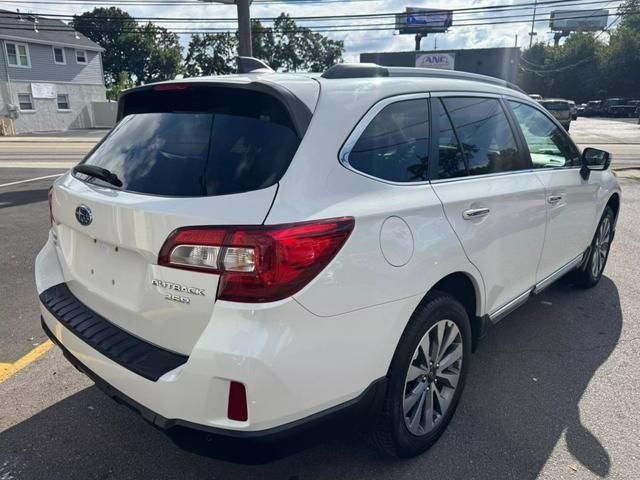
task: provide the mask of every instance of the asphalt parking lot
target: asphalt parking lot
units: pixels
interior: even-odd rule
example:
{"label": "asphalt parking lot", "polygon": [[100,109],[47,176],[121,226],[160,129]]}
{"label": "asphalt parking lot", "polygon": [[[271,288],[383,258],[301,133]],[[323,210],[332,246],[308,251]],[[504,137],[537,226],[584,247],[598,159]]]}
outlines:
{"label": "asphalt parking lot", "polygon": [[[429,452],[418,458],[398,462],[380,457],[356,436],[337,439],[260,467],[236,465],[183,452],[135,414],[104,396],[91,382],[66,362],[57,347],[50,348],[40,329],[32,263],[48,232],[47,190],[55,176],[77,160],[81,148],[69,144],[84,143],[87,150],[99,137],[91,140],[79,137],[76,142],[45,135],[8,150],[0,140],[0,229],[3,246],[0,257],[0,480],[45,479],[164,479],[187,478],[228,479],[446,479],[637,479],[640,460],[640,327],[640,262],[637,255],[640,248],[640,173],[634,170],[619,172],[623,193],[623,204],[615,240],[603,280],[597,288],[585,292],[560,281],[490,330],[472,359],[468,384],[458,411],[445,435]],[[640,126],[596,119],[579,119],[571,129],[579,144],[614,145],[614,167],[640,166]],[[59,154],[50,161],[47,151]]]}

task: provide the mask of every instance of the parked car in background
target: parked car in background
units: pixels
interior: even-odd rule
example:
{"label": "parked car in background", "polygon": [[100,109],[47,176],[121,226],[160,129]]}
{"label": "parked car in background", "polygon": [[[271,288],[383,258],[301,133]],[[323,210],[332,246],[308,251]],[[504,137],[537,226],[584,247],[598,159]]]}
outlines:
{"label": "parked car in background", "polygon": [[561,124],[568,132],[572,118],[572,116],[569,101],[562,99],[545,99],[538,102],[551,113]]}
{"label": "parked car in background", "polygon": [[574,101],[568,101],[571,113],[571,116],[572,120],[576,120],[577,118],[577,107]]}
{"label": "parked car in background", "polygon": [[616,105],[609,108],[609,114],[606,116],[617,118],[633,118],[637,107],[633,104],[624,104],[622,105]]}
{"label": "parked car in background", "polygon": [[602,114],[602,100],[592,100],[586,103],[584,114],[585,112],[585,116],[591,117],[594,116],[598,116]]}
{"label": "parked car in background", "polygon": [[539,94],[530,94],[529,97],[534,100],[539,101],[543,99],[543,96]]}
{"label": "parked car in background", "polygon": [[584,103],[577,106],[577,115],[580,116],[585,116],[585,110],[586,104]]}
{"label": "parked car in background", "polygon": [[607,98],[602,104],[601,110],[603,115],[609,117],[613,117],[617,115],[618,108],[627,104],[627,100],[624,98]]}

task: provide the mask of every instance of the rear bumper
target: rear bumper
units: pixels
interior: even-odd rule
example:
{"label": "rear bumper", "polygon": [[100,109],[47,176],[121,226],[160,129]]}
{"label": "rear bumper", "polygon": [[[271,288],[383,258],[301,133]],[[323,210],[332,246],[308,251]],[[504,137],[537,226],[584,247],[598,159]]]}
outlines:
{"label": "rear bumper", "polygon": [[299,420],[281,426],[259,431],[236,431],[196,424],[184,420],[166,418],[146,407],[112,386],[90,369],[68,350],[53,333],[42,318],[42,328],[50,339],[60,347],[66,359],[80,371],[89,377],[101,390],[115,401],[128,407],[140,415],[153,426],[163,431],[182,448],[200,454],[235,462],[252,464],[267,462],[302,449],[318,441],[348,430],[364,427],[370,419],[376,416],[382,406],[387,388],[387,378],[383,377],[375,381],[359,396],[349,401]]}
{"label": "rear bumper", "polygon": [[[270,304],[249,305],[217,301],[207,324],[190,352],[181,352],[186,362],[166,368],[152,376],[138,373],[127,364],[128,358],[118,358],[116,351],[103,350],[104,345],[94,345],[71,330],[73,319],[42,301],[40,307],[44,326],[81,369],[119,393],[114,395],[140,412],[149,412],[155,426],[170,430],[173,437],[179,436],[177,432],[193,428],[208,435],[213,432],[225,438],[264,436],[272,438],[278,430],[336,409],[351,411],[351,403],[367,403],[369,386],[385,376],[404,326],[419,299],[409,298],[323,318],[313,314],[292,298]],[[37,290],[40,295],[53,287],[75,280],[65,278],[51,237],[36,259],[35,272]],[[226,416],[230,381],[242,382],[247,390],[249,417],[245,422],[231,420]],[[80,302],[82,307],[122,330],[115,317],[110,317],[96,307]],[[153,316],[139,320],[153,322]],[[176,326],[183,320],[177,315]]]}

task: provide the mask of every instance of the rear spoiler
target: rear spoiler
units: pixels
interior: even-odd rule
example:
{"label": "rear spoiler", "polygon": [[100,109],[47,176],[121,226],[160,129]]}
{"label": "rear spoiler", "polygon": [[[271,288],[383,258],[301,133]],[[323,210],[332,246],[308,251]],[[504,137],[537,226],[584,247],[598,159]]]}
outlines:
{"label": "rear spoiler", "polygon": [[247,83],[211,81],[204,79],[200,81],[190,80],[180,80],[156,83],[141,86],[126,90],[120,94],[118,101],[117,116],[117,122],[130,113],[127,109],[127,100],[140,93],[154,91],[186,90],[190,88],[207,87],[212,89],[219,88],[230,88],[255,91],[270,95],[283,104],[289,114],[297,135],[302,140],[312,118],[312,113],[305,103],[289,90],[281,85],[274,83],[264,83],[255,81]]}

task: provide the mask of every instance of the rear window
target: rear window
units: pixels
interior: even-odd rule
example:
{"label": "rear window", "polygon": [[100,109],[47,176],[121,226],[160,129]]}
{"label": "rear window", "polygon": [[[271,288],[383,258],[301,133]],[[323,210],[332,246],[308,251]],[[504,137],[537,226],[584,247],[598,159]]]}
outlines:
{"label": "rear window", "polygon": [[[290,164],[300,142],[285,108],[279,101],[265,93],[227,88],[198,88],[188,91],[143,91],[138,94],[133,93],[124,117],[83,163],[104,168],[117,175],[122,182],[122,190],[140,193],[170,196],[209,196],[239,193],[268,187],[278,182]],[[103,181],[77,173],[78,178],[98,183]]]}
{"label": "rear window", "polygon": [[548,102],[542,101],[544,102],[540,102],[547,110],[551,111],[568,110],[570,105],[566,102],[554,101],[556,102]]}

